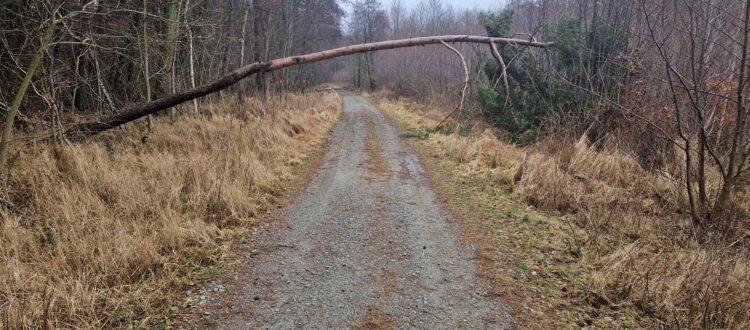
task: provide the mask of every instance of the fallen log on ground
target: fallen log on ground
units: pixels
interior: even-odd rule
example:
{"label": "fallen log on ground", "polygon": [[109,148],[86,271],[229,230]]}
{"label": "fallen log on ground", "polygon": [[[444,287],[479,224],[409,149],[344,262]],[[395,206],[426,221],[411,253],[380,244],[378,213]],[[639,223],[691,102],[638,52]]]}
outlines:
{"label": "fallen log on ground", "polygon": [[263,62],[257,62],[239,68],[212,82],[170,95],[148,102],[136,105],[110,116],[99,120],[77,124],[67,129],[64,134],[67,138],[78,140],[86,138],[154,113],[165,110],[185,102],[225,89],[247,77],[257,73],[273,71],[296,65],[311,63],[338,57],[373,51],[445,43],[475,43],[513,45],[544,48],[552,44],[526,40],[465,35],[444,35],[384,41],[364,44],[353,45],[304,55],[294,56]]}

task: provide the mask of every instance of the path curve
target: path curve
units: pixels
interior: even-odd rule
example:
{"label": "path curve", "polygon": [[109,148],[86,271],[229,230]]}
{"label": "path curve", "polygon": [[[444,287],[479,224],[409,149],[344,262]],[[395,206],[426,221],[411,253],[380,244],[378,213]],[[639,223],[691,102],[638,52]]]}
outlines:
{"label": "path curve", "polygon": [[246,282],[241,284],[233,300],[236,311],[219,325],[224,328],[405,328],[435,329],[478,328],[511,328],[512,322],[507,307],[477,284],[475,253],[469,244],[461,243],[457,226],[441,208],[417,158],[395,128],[365,99],[349,91],[338,89],[344,104],[343,116],[331,135],[323,164],[296,200],[282,211],[285,226],[277,235],[276,249],[252,259],[247,269]]}

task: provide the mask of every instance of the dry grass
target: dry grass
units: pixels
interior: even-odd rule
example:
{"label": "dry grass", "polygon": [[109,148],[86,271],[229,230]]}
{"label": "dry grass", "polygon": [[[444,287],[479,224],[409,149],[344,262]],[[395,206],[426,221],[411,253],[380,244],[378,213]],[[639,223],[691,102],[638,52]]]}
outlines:
{"label": "dry grass", "polygon": [[[420,142],[448,176],[439,178],[466,184],[457,191],[446,188],[450,197],[463,199],[465,215],[482,238],[486,250],[499,252],[484,255],[489,259],[490,277],[510,286],[510,299],[526,322],[544,327],[597,326],[601,327],[666,326],[672,328],[750,328],[750,257],[742,241],[731,243],[698,240],[687,216],[683,191],[668,178],[679,173],[651,173],[641,168],[637,161],[614,143],[604,142],[594,146],[584,139],[573,141],[546,140],[524,149],[499,141],[491,131],[473,132],[466,138],[458,135],[426,134],[437,122],[412,102],[380,100],[380,108],[422,138]],[[546,215],[539,219],[537,212],[525,210],[519,202],[530,205]],[[539,276],[527,276],[532,269]],[[739,205],[739,209],[747,209],[749,205]],[[509,266],[521,269],[506,271]]]}
{"label": "dry grass", "polygon": [[181,117],[172,125],[166,118],[156,120],[156,131],[143,143],[140,124],[101,136],[90,142],[55,148],[49,146],[25,147],[13,164],[12,173],[2,188],[0,235],[0,320],[0,328],[20,328],[24,327],[83,328],[142,326],[154,322],[147,317],[161,314],[186,284],[198,280],[200,272],[220,259],[229,238],[246,231],[283,191],[284,184],[300,173],[300,165],[319,148],[341,109],[338,95],[326,93],[290,95],[266,104],[248,98],[243,105],[229,104],[211,106],[205,118]]}

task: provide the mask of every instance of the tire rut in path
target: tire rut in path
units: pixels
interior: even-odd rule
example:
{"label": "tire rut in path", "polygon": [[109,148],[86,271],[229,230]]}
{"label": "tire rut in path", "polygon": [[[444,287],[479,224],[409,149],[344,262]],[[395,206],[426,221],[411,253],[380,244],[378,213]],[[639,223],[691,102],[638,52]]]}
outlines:
{"label": "tire rut in path", "polygon": [[294,202],[281,211],[286,226],[277,233],[276,246],[283,247],[254,258],[243,272],[247,281],[239,284],[229,301],[240,310],[218,322],[223,328],[355,328],[360,327],[433,328],[510,328],[513,322],[507,307],[477,284],[475,254],[471,246],[461,243],[457,226],[441,208],[429,185],[417,158],[400,137],[398,131],[367,100],[346,90],[338,90],[345,102],[342,117],[331,135],[323,164]]}

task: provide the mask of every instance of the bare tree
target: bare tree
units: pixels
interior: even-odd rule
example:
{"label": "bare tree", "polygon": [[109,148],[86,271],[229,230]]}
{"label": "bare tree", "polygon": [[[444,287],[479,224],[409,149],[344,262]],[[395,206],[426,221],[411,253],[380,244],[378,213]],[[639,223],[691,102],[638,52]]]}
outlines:
{"label": "bare tree", "polygon": [[23,79],[14,97],[13,102],[8,110],[3,127],[2,136],[0,142],[0,168],[5,168],[7,158],[8,146],[11,138],[14,122],[32,79],[37,69],[40,65],[43,57],[49,46],[58,21],[56,17],[60,7],[55,7],[51,12],[48,21],[47,26],[33,57],[27,69]]}
{"label": "bare tree", "polygon": [[[665,81],[671,96],[674,125],[678,137],[674,142],[684,154],[684,183],[693,220],[698,225],[716,224],[728,214],[732,197],[740,177],[747,169],[748,150],[747,117],[748,108],[745,101],[748,85],[748,49],[750,1],[733,3],[731,8],[726,8],[723,1],[712,0],[674,1],[665,0],[654,4],[640,2],[650,37],[665,68]],[[710,193],[707,181],[707,172],[710,167],[718,168],[722,181],[717,193]],[[719,81],[730,81],[737,86],[733,93],[729,89],[712,90],[710,85]],[[729,105],[734,108],[733,129],[726,121]],[[736,10],[743,13],[741,18],[729,13]]]}

